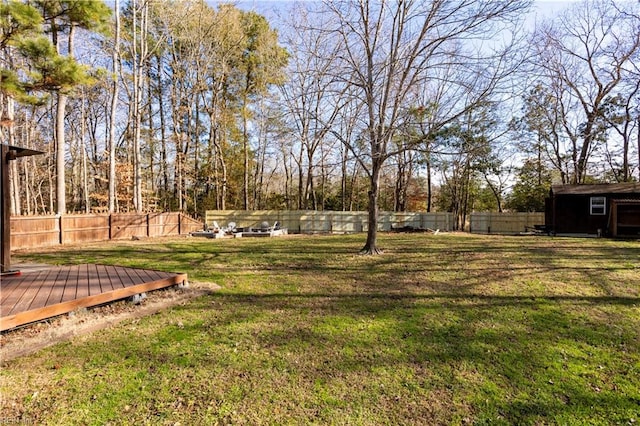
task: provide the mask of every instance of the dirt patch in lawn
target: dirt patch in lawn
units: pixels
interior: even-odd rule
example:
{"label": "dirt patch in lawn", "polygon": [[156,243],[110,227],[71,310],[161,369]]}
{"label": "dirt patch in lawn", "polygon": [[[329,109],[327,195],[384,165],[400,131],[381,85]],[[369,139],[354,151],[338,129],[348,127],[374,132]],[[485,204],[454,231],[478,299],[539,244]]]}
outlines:
{"label": "dirt patch in lawn", "polygon": [[0,336],[0,361],[3,363],[19,357],[27,355],[60,342],[69,340],[75,337],[113,326],[125,320],[144,317],[168,308],[184,304],[192,299],[215,291],[220,288],[216,283],[190,282],[190,286],[186,288],[176,286],[147,293],[147,298],[136,304],[126,299],[86,309],[79,310],[63,315],[4,332]]}

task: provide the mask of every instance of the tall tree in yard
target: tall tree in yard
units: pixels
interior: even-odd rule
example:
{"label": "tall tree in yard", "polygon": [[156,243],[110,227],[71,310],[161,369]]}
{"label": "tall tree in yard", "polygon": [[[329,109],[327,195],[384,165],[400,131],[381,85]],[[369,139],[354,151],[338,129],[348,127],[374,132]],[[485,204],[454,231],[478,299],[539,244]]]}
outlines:
{"label": "tall tree in yard", "polygon": [[284,76],[283,70],[288,60],[288,55],[285,49],[279,46],[277,32],[269,26],[268,21],[262,16],[254,12],[246,12],[241,15],[245,38],[242,61],[239,70],[240,87],[242,132],[243,168],[243,201],[244,209],[249,209],[249,183],[250,177],[249,150],[249,129],[248,124],[250,116],[250,106],[251,98],[257,96],[264,96],[272,85],[283,82]]}
{"label": "tall tree in yard", "polygon": [[[18,64],[29,59],[19,54],[21,50],[34,42],[42,35],[42,17],[36,9],[29,5],[17,2],[0,3],[0,142],[15,145],[15,100],[28,101],[36,100],[27,94],[27,89],[37,82],[25,78],[26,73],[20,71]],[[20,214],[20,192],[17,184],[18,176],[15,162],[10,163],[11,210],[12,214]]]}
{"label": "tall tree in yard", "polygon": [[115,212],[116,202],[116,122],[119,88],[119,81],[118,76],[120,72],[120,33],[121,29],[120,12],[120,0],[115,0],[114,40],[114,44],[112,50],[112,75],[113,81],[111,95],[108,142],[109,158],[109,173],[108,196],[108,209],[109,213]]}
{"label": "tall tree in yard", "polygon": [[[52,44],[56,49],[56,54],[66,53],[67,61],[57,67],[56,78],[51,86],[56,95],[55,139],[56,143],[56,213],[61,214],[66,213],[65,159],[66,152],[65,139],[65,111],[68,97],[74,87],[80,84],[87,83],[90,79],[88,69],[76,63],[74,59],[74,39],[77,28],[81,28],[92,31],[107,32],[107,24],[111,11],[102,1],[94,0],[37,0],[35,3],[42,12],[46,25],[46,30],[50,35]],[[61,41],[66,36],[66,47]]]}
{"label": "tall tree in yard", "polygon": [[130,114],[132,118],[132,128],[131,132],[132,140],[133,168],[133,203],[135,210],[139,213],[143,211],[142,187],[142,167],[141,138],[142,116],[143,112],[142,97],[145,90],[145,78],[150,52],[148,44],[149,22],[149,5],[148,0],[132,0],[130,7],[130,15],[131,41],[129,55],[131,59],[132,85],[130,108]]}
{"label": "tall tree in yard", "polygon": [[447,194],[440,202],[446,202],[445,209],[453,213],[455,221],[453,229],[464,230],[468,213],[472,210],[474,191],[478,185],[479,176],[488,168],[493,158],[491,130],[496,127],[496,121],[493,116],[493,112],[488,109],[477,108],[444,128],[435,138],[435,149],[440,152],[438,166],[442,174],[443,188]]}
{"label": "tall tree in yard", "polygon": [[31,5],[16,1],[10,1],[0,4],[0,45],[1,55],[0,59],[2,66],[0,70],[0,92],[3,97],[0,106],[0,117],[3,121],[7,120],[7,101],[11,99],[24,103],[34,103],[42,100],[34,94],[40,94],[56,87],[61,69],[72,67],[62,58],[58,57],[52,44],[43,34],[43,17],[39,10]]}
{"label": "tall tree in yard", "polygon": [[[452,106],[440,127],[473,109],[475,105],[484,103],[495,93],[501,81],[512,73],[513,69],[509,56],[515,56],[508,45],[489,49],[483,42],[489,40],[505,40],[503,31],[513,26],[531,2],[518,0],[392,1],[375,1],[363,0],[359,2],[343,1],[326,1],[325,5],[334,22],[325,27],[343,48],[334,69],[344,83],[355,88],[354,101],[362,103],[365,113],[360,119],[363,137],[368,147],[365,157],[359,159],[369,178],[368,234],[362,253],[373,254],[380,252],[377,244],[378,204],[381,171],[386,160],[406,148],[393,143],[395,137],[406,118],[418,87],[428,84],[438,84],[438,80],[429,81],[431,71],[452,65],[474,76],[475,84],[469,86],[470,78],[457,82],[449,79],[447,83],[458,87],[459,102]],[[344,141],[356,156],[350,141]]]}
{"label": "tall tree in yard", "polygon": [[233,118],[235,106],[230,83],[235,67],[241,62],[242,54],[242,49],[245,39],[240,17],[242,12],[238,9],[230,5],[224,5],[219,8],[216,18],[217,27],[225,30],[215,32],[213,44],[215,55],[212,55],[213,64],[209,73],[210,85],[209,101],[205,108],[209,115],[210,126],[209,133],[209,148],[212,154],[210,158],[216,157],[213,166],[215,172],[214,185],[216,196],[216,207],[223,210],[227,208],[227,201],[230,183],[229,178],[230,161],[228,148],[231,131],[234,127]]}
{"label": "tall tree in yard", "polygon": [[[67,51],[73,51],[73,36],[75,28],[90,26],[81,11],[85,10],[89,2],[68,2],[42,1],[26,4],[14,1],[1,4],[0,13],[2,20],[2,48],[3,52],[2,93],[6,98],[6,113],[13,117],[13,101],[17,100],[23,103],[39,102],[47,92],[58,94],[55,135],[58,142],[57,163],[58,175],[58,212],[62,213],[66,211],[64,156],[64,110],[68,91],[77,84],[87,81],[88,76],[86,68],[78,64],[71,55],[61,56],[58,51],[59,35],[67,33],[68,38]],[[43,36],[45,31],[51,36],[50,40]],[[9,125],[9,138],[14,134]],[[16,212],[19,203],[15,202]],[[14,62],[19,54],[20,59]]]}
{"label": "tall tree in yard", "polygon": [[[298,165],[298,209],[317,209],[316,184],[314,177],[318,154],[340,112],[344,97],[332,87],[337,81],[332,68],[341,49],[334,37],[322,30],[310,31],[312,23],[323,17],[300,9],[289,24],[293,31],[288,35],[286,43],[292,55],[289,67],[289,80],[281,88],[285,104],[287,118],[291,122],[295,138],[299,140],[299,151],[296,157]],[[306,179],[304,164],[306,160]]]}
{"label": "tall tree in yard", "polygon": [[[561,153],[568,159],[569,167],[566,172],[570,183],[584,183],[588,177],[590,161],[602,148],[607,138],[608,125],[603,114],[607,107],[607,102],[617,97],[619,91],[625,91],[625,96],[632,91],[637,91],[637,85],[632,84],[626,85],[640,51],[640,23],[637,2],[617,2],[610,0],[587,0],[573,5],[560,15],[544,23],[537,28],[531,44],[538,50],[533,57],[540,76],[540,83],[545,87],[553,88],[556,105],[555,113],[561,125],[562,138],[567,140],[566,152]],[[616,115],[616,119],[626,120],[626,114]]]}
{"label": "tall tree in yard", "polygon": [[548,195],[551,185],[551,171],[547,169],[540,169],[540,166],[535,159],[526,159],[518,171],[516,177],[516,182],[510,195],[507,201],[508,207],[516,211],[523,212],[543,212],[545,209],[545,199]]}
{"label": "tall tree in yard", "polygon": [[[606,122],[618,137],[620,141],[619,147],[611,149],[607,143],[605,156],[615,182],[628,182],[633,180],[631,155],[633,147],[632,142],[635,133],[640,137],[640,104],[640,75],[633,75],[626,83],[628,89],[606,99],[601,110]],[[638,142],[638,162],[636,166],[639,172],[640,179],[640,138]]]}

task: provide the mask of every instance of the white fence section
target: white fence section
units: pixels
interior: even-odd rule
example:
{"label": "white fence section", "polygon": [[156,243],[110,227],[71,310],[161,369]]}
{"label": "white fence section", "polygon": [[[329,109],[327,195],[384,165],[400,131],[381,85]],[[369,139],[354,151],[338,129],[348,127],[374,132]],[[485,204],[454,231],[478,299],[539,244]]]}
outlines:
{"label": "white fence section", "polygon": [[534,225],[545,225],[545,213],[539,212],[525,213],[527,212],[509,213],[485,212],[476,212],[470,214],[470,224],[469,229],[471,233],[486,234],[517,234],[534,229]]}
{"label": "white fence section", "polygon": [[[454,221],[452,213],[428,213],[406,212],[381,212],[379,216],[378,230],[389,231],[394,228],[401,228],[410,227],[416,229],[426,229],[446,231],[452,231]],[[365,211],[365,231],[367,224]]]}
{"label": "white fence section", "polygon": [[[256,211],[234,210],[210,210],[205,212],[205,222],[210,228],[215,220],[219,226],[226,226],[230,222],[235,222],[237,227],[259,227],[262,222],[267,222],[271,225],[278,221],[281,227],[287,228],[290,233],[349,233],[366,232],[368,228],[368,213],[364,211],[349,212],[335,211],[286,211],[266,210]],[[393,229],[409,227],[416,229],[429,229],[445,231],[452,231],[453,217],[451,213],[409,213],[379,212],[378,230],[389,231]]]}

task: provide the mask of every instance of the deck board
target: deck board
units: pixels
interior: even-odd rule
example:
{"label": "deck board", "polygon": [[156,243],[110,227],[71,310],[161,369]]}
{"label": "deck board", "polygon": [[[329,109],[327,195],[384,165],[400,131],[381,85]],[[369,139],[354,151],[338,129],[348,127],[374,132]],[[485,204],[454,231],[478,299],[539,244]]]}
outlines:
{"label": "deck board", "polygon": [[114,290],[104,265],[97,265],[97,274],[99,278],[99,282],[100,288],[103,293],[109,292]]}
{"label": "deck board", "polygon": [[78,277],[78,265],[73,266],[69,267],[69,272],[68,279],[65,283],[62,296],[59,303],[67,302],[75,299],[77,291],[78,283],[77,285]]}
{"label": "deck board", "polygon": [[[7,312],[11,314],[18,312],[28,311],[32,303],[37,296],[39,291],[42,289],[46,289],[57,277],[59,270],[53,269],[47,273],[43,279],[35,281],[30,281],[25,287],[24,291],[17,302]],[[2,312],[5,312],[4,308]]]}
{"label": "deck board", "polygon": [[40,307],[46,306],[52,304],[60,303],[70,275],[70,271],[68,269],[60,272],[59,278],[53,285],[46,300]]}
{"label": "deck board", "polygon": [[[21,276],[16,276],[10,281],[2,277],[1,287],[2,291],[2,297],[0,298],[2,306],[8,304],[12,306],[21,298],[23,293],[27,290],[28,286],[25,286],[24,283],[26,281],[25,277]],[[39,275],[43,275],[43,272],[40,272]],[[8,289],[5,293],[5,286]],[[48,272],[44,272],[45,276]]]}
{"label": "deck board", "polygon": [[94,306],[125,298],[137,294],[187,282],[187,275],[183,273],[169,273],[160,271],[105,265],[84,264],[69,266],[53,266],[44,270],[23,273],[19,275],[2,276],[0,284],[0,332],[26,324],[70,312],[76,309]]}

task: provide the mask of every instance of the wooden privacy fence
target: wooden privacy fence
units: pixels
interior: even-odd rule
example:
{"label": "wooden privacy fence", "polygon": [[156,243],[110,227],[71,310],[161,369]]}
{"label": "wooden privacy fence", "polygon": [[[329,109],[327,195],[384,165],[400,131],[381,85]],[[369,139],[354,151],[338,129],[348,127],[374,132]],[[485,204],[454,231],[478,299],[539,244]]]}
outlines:
{"label": "wooden privacy fence", "polygon": [[471,233],[488,234],[517,234],[533,229],[535,225],[545,225],[545,214],[542,212],[534,212],[528,213],[524,212],[512,213],[482,212],[476,212],[470,214],[470,220],[469,229]]}
{"label": "wooden privacy fence", "polygon": [[[50,216],[14,216],[10,217],[12,250],[115,239],[130,239],[134,237],[150,237],[184,235],[203,229],[203,223],[177,212],[165,213],[135,214],[128,213],[105,215],[98,214]],[[368,228],[368,212],[316,211],[283,211],[269,210],[255,211],[233,210],[214,210],[206,212],[205,223],[210,227],[215,220],[221,227],[235,221],[237,227],[259,227],[263,221],[273,225],[276,221],[293,233],[349,233],[366,232]],[[471,213],[469,229],[473,233],[518,234],[544,223],[544,213],[482,213]],[[379,212],[378,230],[385,231],[406,227],[447,231],[452,231],[454,222],[452,213]]]}
{"label": "wooden privacy fence", "polygon": [[17,249],[32,248],[74,243],[98,241],[113,239],[130,239],[134,237],[155,237],[188,234],[203,228],[203,223],[177,212],[164,213],[135,214],[129,213],[105,215],[90,214],[84,215],[40,216],[14,216],[10,217],[11,235],[11,249]]}
{"label": "wooden privacy fence", "polygon": [[[289,232],[310,234],[315,233],[347,233],[366,232],[368,228],[368,213],[363,211],[350,212],[334,211],[286,211],[266,210],[256,211],[234,210],[210,210],[205,213],[205,222],[210,228],[216,221],[220,227],[226,227],[230,222],[234,222],[238,228],[249,227],[259,227],[263,221],[271,225],[278,221],[281,227],[287,228]],[[417,229],[429,229],[447,231],[452,230],[453,218],[452,213],[424,213],[414,212],[408,213],[380,212],[379,216],[378,229],[382,231],[388,231],[399,228],[410,227]]]}

